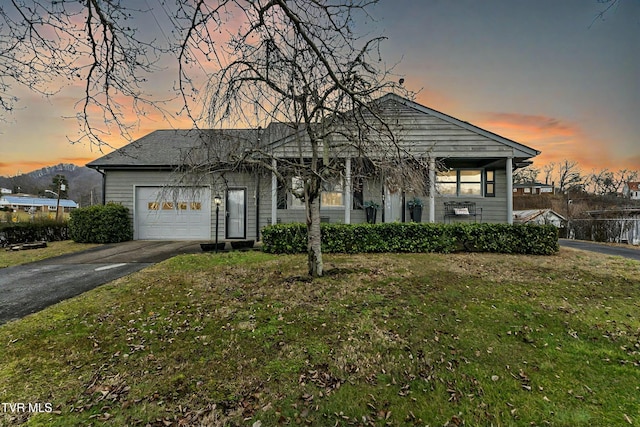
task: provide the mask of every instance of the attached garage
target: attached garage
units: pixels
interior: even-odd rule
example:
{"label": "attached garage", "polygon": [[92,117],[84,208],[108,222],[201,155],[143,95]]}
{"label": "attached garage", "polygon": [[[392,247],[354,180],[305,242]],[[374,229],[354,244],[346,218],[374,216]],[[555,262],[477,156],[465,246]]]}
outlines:
{"label": "attached garage", "polygon": [[211,240],[211,190],[207,187],[172,187],[140,186],[135,188],[134,221],[135,239],[142,240]]}

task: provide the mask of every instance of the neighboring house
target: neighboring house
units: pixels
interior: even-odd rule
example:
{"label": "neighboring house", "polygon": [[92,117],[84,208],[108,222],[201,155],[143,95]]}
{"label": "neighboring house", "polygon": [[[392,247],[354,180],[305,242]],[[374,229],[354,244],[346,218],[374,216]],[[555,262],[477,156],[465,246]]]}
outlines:
{"label": "neighboring house", "polygon": [[548,193],[553,195],[554,189],[552,185],[533,182],[534,183],[519,183],[513,185],[513,190],[514,194],[519,195],[536,195]]}
{"label": "neighboring house", "polygon": [[[0,197],[0,209],[7,209],[14,212],[21,211],[34,213],[39,212],[56,212],[58,199],[42,198],[26,195],[4,195]],[[61,211],[66,212],[79,207],[77,203],[73,200],[61,199],[60,204]]]}
{"label": "neighboring house", "polygon": [[532,209],[530,210],[517,210],[513,211],[513,222],[520,224],[554,225],[558,228],[563,228],[566,224],[566,218],[551,209]]}
{"label": "neighboring house", "polygon": [[623,193],[624,197],[630,198],[632,200],[640,200],[640,182],[628,182],[624,184],[623,189]]}
{"label": "neighboring house", "polygon": [[[202,164],[203,157],[219,163],[239,157],[247,147],[259,147],[275,156],[272,167],[279,171],[288,158],[297,158],[304,149],[299,149],[298,143],[305,136],[293,132],[284,124],[273,124],[264,129],[197,130],[158,130],[88,164],[103,174],[105,202],[119,202],[130,209],[134,226],[134,239],[176,239],[209,240],[215,237],[216,212],[215,195],[221,198],[218,237],[224,239],[259,239],[261,227],[270,224],[306,221],[304,206],[293,194],[297,184],[295,176],[287,177],[286,182],[279,181],[274,173],[249,166],[239,171],[233,167],[220,178],[220,173],[193,175],[179,173],[193,164]],[[445,222],[445,202],[468,202],[481,213],[482,222],[511,223],[513,200],[512,173],[515,168],[527,165],[539,151],[393,94],[387,94],[378,100],[383,116],[402,132],[398,139],[412,152],[429,158],[430,195],[413,194],[410,190],[388,185],[380,178],[358,178],[355,173],[359,159],[355,153],[343,152],[339,154],[343,161],[342,177],[326,183],[321,199],[321,221],[335,223],[365,223],[364,201],[374,201],[381,206],[377,220],[386,222],[409,221],[407,202],[417,195],[424,201],[422,221]],[[436,164],[444,164],[445,170],[436,172]]]}

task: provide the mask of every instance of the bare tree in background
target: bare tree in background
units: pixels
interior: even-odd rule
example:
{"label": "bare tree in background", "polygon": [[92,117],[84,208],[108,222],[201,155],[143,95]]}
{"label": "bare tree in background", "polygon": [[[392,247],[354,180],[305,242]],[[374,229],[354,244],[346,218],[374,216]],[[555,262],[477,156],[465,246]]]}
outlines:
{"label": "bare tree in background", "polygon": [[519,184],[528,183],[532,183],[537,182],[538,176],[541,170],[532,166],[528,166],[523,168],[517,169],[513,174],[513,182]]}
{"label": "bare tree in background", "polygon": [[625,183],[633,181],[638,177],[638,172],[625,169],[621,169],[615,172],[604,169],[599,171],[594,171],[587,179],[591,192],[597,195],[616,195],[620,194]]}
{"label": "bare tree in background", "polygon": [[545,184],[550,185],[548,184],[554,185],[555,183],[553,180],[553,176],[556,165],[555,162],[550,162],[543,167],[544,181]]}
{"label": "bare tree in background", "polygon": [[[388,83],[389,71],[385,69],[379,51],[380,37],[366,37],[358,33],[356,18],[367,18],[369,8],[378,0],[344,0],[335,2],[270,0],[177,0],[170,5],[163,1],[150,10],[136,8],[139,3],[122,0],[85,0],[76,2],[39,0],[14,0],[0,7],[0,108],[9,111],[16,106],[15,87],[20,86],[47,96],[53,95],[67,85],[83,85],[83,94],[77,107],[81,138],[100,147],[115,132],[130,140],[131,115],[143,116],[153,109],[169,118],[179,113],[191,118],[195,126],[204,123],[209,127],[218,128],[243,126],[257,129],[275,121],[288,126],[300,153],[296,159],[279,162],[277,169],[272,166],[273,152],[258,145],[218,164],[194,165],[197,169],[211,172],[222,166],[252,164],[276,173],[282,181],[289,176],[299,177],[302,184],[298,195],[304,200],[309,236],[309,274],[321,275],[323,270],[320,242],[319,196],[325,183],[343,172],[341,153],[357,159],[362,171],[381,171],[388,182],[402,183],[417,192],[424,188],[428,160],[399,143],[400,127],[389,124],[384,113],[373,100],[389,90],[402,91],[401,85]],[[164,72],[160,65],[177,64],[173,96],[180,110],[172,112],[165,101],[151,97],[153,73]],[[151,32],[141,24],[149,25],[152,17],[161,31]],[[221,154],[207,158],[225,158]]]}
{"label": "bare tree in background", "polygon": [[584,178],[576,161],[564,160],[558,164],[558,189],[561,193],[565,193],[583,186],[584,182]]}

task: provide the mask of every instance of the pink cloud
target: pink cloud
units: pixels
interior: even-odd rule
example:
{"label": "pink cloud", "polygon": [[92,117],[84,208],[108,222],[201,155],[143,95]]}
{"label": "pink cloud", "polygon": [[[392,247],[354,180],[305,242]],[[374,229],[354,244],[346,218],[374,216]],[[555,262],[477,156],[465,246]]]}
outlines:
{"label": "pink cloud", "polygon": [[481,114],[477,124],[491,131],[541,151],[543,153],[534,159],[536,166],[541,166],[548,163],[566,160],[577,161],[582,169],[618,169],[624,165],[630,168],[640,169],[640,159],[636,158],[618,159],[612,156],[608,146],[608,142],[590,136],[580,125],[553,117],[541,115],[530,115],[514,113],[496,113],[492,112]]}

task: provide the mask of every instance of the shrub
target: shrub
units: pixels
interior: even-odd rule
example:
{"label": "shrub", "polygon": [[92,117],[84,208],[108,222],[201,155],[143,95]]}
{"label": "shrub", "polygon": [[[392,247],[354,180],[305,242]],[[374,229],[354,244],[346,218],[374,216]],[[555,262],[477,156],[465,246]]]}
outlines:
{"label": "shrub", "polygon": [[66,222],[59,222],[54,220],[44,219],[39,219],[31,222],[25,222],[9,223],[0,225],[0,239],[2,243],[8,245],[39,241],[60,241],[69,239],[69,230]]}
{"label": "shrub", "polygon": [[133,236],[132,226],[128,209],[121,205],[113,203],[109,203],[105,205],[96,205],[71,211],[71,215],[69,223],[69,229],[71,238],[76,242],[81,243],[114,243],[131,240]]}
{"label": "shrub", "polygon": [[[517,254],[551,255],[559,250],[557,229],[552,226],[492,224],[441,224],[419,223],[386,223],[384,224],[321,224],[322,238],[322,250],[327,253],[417,252],[434,252],[447,253],[464,250],[468,251],[493,252]],[[307,247],[307,230],[304,224],[267,225],[263,230],[263,251],[271,253],[304,253]]]}

